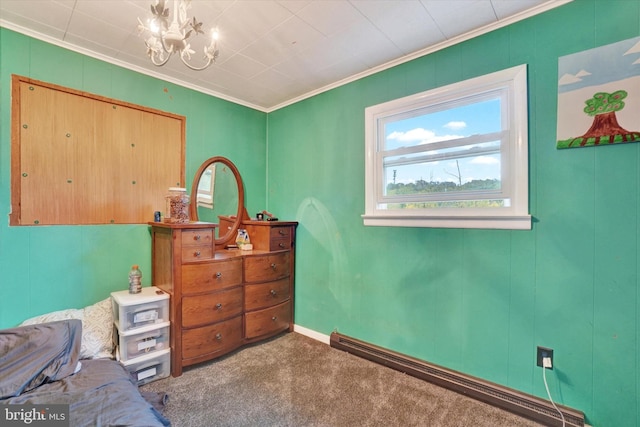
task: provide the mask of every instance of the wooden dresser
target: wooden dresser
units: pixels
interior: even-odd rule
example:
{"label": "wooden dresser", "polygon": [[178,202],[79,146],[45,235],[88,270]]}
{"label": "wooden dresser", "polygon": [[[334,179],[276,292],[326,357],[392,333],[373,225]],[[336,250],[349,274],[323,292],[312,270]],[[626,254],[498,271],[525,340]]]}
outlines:
{"label": "wooden dresser", "polygon": [[216,248],[214,241],[216,224],[200,222],[184,224],[150,223],[152,234],[152,283],[170,294],[171,347],[171,374],[176,377],[182,374],[183,367],[215,358],[234,350],[245,344],[260,341],[286,330],[293,331],[293,301],[295,257],[295,236],[296,222],[268,221],[244,221],[241,226],[248,231],[254,249],[249,251],[233,249]]}

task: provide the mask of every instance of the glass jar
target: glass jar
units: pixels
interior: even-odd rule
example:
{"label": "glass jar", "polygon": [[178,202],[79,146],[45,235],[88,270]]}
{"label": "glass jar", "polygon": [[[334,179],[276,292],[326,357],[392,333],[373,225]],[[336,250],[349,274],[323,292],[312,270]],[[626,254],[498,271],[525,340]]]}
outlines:
{"label": "glass jar", "polygon": [[172,223],[189,223],[190,220],[189,215],[189,197],[186,193],[186,188],[171,187],[166,198],[166,203],[165,222]]}

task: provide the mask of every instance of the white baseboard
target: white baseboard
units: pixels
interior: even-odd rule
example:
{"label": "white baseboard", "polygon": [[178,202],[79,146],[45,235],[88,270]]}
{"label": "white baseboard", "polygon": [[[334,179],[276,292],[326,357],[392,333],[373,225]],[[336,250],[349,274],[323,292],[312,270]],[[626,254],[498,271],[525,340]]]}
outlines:
{"label": "white baseboard", "polygon": [[330,336],[318,332],[301,326],[294,323],[294,332],[299,333],[328,345],[330,344]]}

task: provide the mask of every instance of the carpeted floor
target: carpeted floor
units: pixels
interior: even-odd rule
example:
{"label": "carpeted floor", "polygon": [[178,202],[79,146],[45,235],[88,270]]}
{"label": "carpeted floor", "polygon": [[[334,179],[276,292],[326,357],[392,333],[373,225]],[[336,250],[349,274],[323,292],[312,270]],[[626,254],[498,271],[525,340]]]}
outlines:
{"label": "carpeted floor", "polygon": [[352,355],[297,333],[287,333],[270,340],[237,351],[219,359],[186,368],[182,376],[175,378],[170,377],[141,386],[141,392],[167,392],[169,398],[164,413],[174,427],[229,426],[351,427],[356,426],[446,426],[527,427],[541,425],[534,422],[424,381]]}

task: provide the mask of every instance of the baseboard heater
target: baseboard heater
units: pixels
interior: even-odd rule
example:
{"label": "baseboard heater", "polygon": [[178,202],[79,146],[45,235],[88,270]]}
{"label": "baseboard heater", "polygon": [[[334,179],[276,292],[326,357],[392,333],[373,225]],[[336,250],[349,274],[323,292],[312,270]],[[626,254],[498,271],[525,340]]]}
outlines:
{"label": "baseboard heater", "polygon": [[[330,335],[330,346],[383,365],[465,395],[549,426],[562,426],[562,421],[560,415],[549,401],[506,387],[417,359],[368,343],[335,332]],[[566,426],[584,427],[585,422],[583,413],[574,409],[562,405],[558,405],[565,419]]]}

